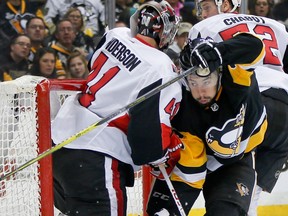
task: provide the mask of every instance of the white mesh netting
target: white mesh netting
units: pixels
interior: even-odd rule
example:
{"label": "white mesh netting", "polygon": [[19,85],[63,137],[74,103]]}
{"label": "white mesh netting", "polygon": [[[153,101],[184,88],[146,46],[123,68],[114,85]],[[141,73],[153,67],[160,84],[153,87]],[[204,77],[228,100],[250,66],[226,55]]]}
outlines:
{"label": "white mesh netting", "polygon": [[[36,158],[39,153],[39,148],[38,143],[42,143],[38,139],[38,105],[36,101],[37,94],[36,87],[44,78],[39,77],[25,76],[16,80],[7,82],[0,83],[0,175],[3,176],[32,159]],[[37,216],[41,215],[41,187],[45,187],[45,185],[40,185],[38,163],[33,164],[0,182],[0,216]],[[133,188],[127,188],[128,198],[128,216],[143,215],[143,209],[142,176],[142,172],[135,173],[135,184]],[[51,101],[47,100],[46,106],[51,106],[51,119],[53,119],[65,99],[70,95],[76,93],[76,91],[57,90],[50,93]]]}
{"label": "white mesh netting", "polygon": [[[25,80],[18,82],[9,82],[0,84],[0,176],[4,175],[10,172],[30,159],[36,157],[38,154],[37,137],[37,113],[35,83],[29,84],[31,83],[25,84]],[[0,215],[7,216],[31,216],[40,214],[40,201],[38,169],[38,163],[36,163],[0,182]]]}

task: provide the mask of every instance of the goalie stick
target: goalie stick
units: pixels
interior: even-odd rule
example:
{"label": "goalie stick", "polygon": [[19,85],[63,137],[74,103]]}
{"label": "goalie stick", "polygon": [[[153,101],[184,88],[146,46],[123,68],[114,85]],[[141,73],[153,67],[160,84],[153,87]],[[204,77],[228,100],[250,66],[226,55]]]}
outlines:
{"label": "goalie stick", "polygon": [[151,97],[165,88],[179,80],[185,77],[194,72],[199,68],[195,66],[196,67],[192,67],[185,71],[181,73],[176,77],[157,87],[148,92],[129,104],[115,111],[106,117],[97,122],[90,125],[86,128],[82,130],[63,141],[57,145],[54,146],[38,155],[37,157],[30,160],[20,166],[14,170],[1,177],[0,176],[0,181],[1,181],[7,178],[24,169],[45,157],[53,153],[82,136],[86,134],[94,129],[99,126],[111,120],[115,117],[124,112],[137,105]]}
{"label": "goalie stick", "polygon": [[162,173],[166,182],[174,200],[179,211],[181,216],[186,216],[186,214],[180,201],[177,194],[175,189],[174,188],[168,175],[165,168],[165,163],[159,165],[159,169]]}

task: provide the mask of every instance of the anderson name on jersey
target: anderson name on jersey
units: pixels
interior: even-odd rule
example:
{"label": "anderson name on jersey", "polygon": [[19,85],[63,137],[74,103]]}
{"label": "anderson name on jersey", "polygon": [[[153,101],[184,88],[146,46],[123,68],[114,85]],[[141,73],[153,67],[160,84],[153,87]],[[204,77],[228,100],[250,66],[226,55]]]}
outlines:
{"label": "anderson name on jersey", "polygon": [[116,38],[114,38],[107,44],[106,49],[107,51],[111,53],[112,57],[113,56],[121,62],[130,72],[137,66],[141,63],[141,61],[135,54],[131,52],[131,50],[126,47],[123,43]]}

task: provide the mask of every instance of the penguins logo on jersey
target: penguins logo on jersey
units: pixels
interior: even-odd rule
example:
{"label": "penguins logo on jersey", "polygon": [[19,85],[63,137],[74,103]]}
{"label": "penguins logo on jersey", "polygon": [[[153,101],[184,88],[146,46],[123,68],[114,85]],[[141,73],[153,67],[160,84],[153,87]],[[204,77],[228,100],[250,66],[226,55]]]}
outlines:
{"label": "penguins logo on jersey", "polygon": [[239,154],[240,148],[241,137],[242,135],[244,122],[245,112],[245,108],[244,104],[243,104],[239,112],[236,116],[236,117],[232,119],[228,119],[224,124],[222,128],[212,127],[207,131],[206,136],[206,141],[210,149],[214,152],[216,156],[223,158],[229,158]]}
{"label": "penguins logo on jersey", "polygon": [[20,34],[21,33],[23,33],[25,28],[26,28],[26,24],[31,17],[34,17],[34,15],[30,13],[27,13],[23,14],[16,14],[14,18],[9,21],[12,26],[16,32]]}
{"label": "penguins logo on jersey", "polygon": [[237,187],[236,191],[240,193],[241,196],[248,196],[249,194],[249,190],[247,186],[242,183],[236,183]]}

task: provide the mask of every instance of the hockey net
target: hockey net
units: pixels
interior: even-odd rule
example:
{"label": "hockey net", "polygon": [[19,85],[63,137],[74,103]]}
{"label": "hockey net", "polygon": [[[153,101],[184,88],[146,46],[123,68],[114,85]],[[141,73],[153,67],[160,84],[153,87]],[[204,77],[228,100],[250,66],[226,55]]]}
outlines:
{"label": "hockey net", "polygon": [[[24,76],[15,80],[0,83],[0,176],[5,175],[30,160],[35,158],[44,151],[51,148],[51,134],[50,130],[51,122],[65,99],[70,95],[79,92],[83,87],[85,81],[77,80],[48,80],[41,77],[29,76]],[[49,155],[37,162],[1,181],[0,182],[0,216],[53,216],[55,212],[53,201],[53,185],[51,155]],[[145,215],[143,210],[148,196],[151,179],[148,169],[144,168],[135,174],[135,184],[133,188],[127,188],[128,196],[128,216]]]}

